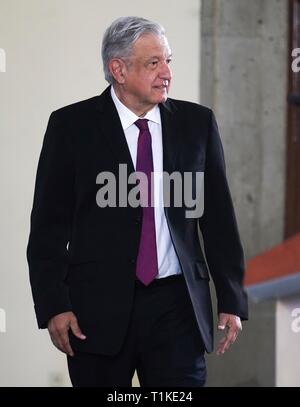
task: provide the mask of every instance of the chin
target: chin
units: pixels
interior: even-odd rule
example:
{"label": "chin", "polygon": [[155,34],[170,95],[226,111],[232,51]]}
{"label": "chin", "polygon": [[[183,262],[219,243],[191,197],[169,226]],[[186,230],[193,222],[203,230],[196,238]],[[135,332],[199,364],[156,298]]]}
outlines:
{"label": "chin", "polygon": [[167,100],[168,96],[167,92],[164,92],[166,93],[160,95],[160,96],[155,97],[157,98],[153,98],[153,102],[154,104],[163,103]]}
{"label": "chin", "polygon": [[168,92],[165,88],[164,90],[155,89],[151,96],[152,102],[156,104],[158,103],[162,103],[166,101],[168,97]]}
{"label": "chin", "polygon": [[163,96],[162,96],[160,101],[159,102],[159,103],[163,103],[166,102],[167,98],[168,98],[168,94],[167,93]]}

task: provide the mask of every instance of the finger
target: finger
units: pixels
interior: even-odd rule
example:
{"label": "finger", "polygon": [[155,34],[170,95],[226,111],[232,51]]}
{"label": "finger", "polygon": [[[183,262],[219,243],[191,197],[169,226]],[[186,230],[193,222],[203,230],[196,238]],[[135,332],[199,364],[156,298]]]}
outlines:
{"label": "finger", "polygon": [[228,331],[226,337],[227,335],[227,337],[229,341],[233,341],[234,343],[234,341],[237,336],[238,332],[238,328],[233,326],[231,326]]}
{"label": "finger", "polygon": [[60,349],[60,337],[59,330],[56,328],[52,326],[49,326],[48,330],[51,340],[55,347],[58,347],[56,348]]}
{"label": "finger", "polygon": [[227,318],[225,316],[221,316],[219,319],[218,324],[218,330],[224,330],[226,328]]}
{"label": "finger", "polygon": [[232,333],[231,340],[233,344],[236,340],[240,331],[238,328],[237,330],[236,330]]}
{"label": "finger", "polygon": [[218,325],[218,329],[223,332],[226,327],[228,320],[229,319],[227,314],[220,314],[219,317]]}
{"label": "finger", "polygon": [[232,327],[233,328],[230,328],[225,337],[223,337],[220,341],[218,346],[217,353],[218,355],[223,354],[224,354],[235,341],[237,337],[238,331],[238,329],[236,329]]}
{"label": "finger", "polygon": [[70,346],[69,341],[68,331],[68,327],[67,325],[63,325],[58,327],[56,326],[50,330],[49,330],[52,341],[57,348],[64,353],[68,354],[71,356],[73,355],[73,351]]}
{"label": "finger", "polygon": [[50,334],[50,337],[52,342],[54,346],[60,350],[58,340],[53,336],[55,335]]}
{"label": "finger", "polygon": [[67,340],[62,343],[62,351],[70,356],[74,356],[74,353],[72,348],[69,342],[69,340]]}
{"label": "finger", "polygon": [[224,337],[220,339],[218,343],[218,348],[219,350],[222,346],[223,347],[224,344],[226,340],[226,337]]}
{"label": "finger", "polygon": [[59,335],[51,335],[51,338],[52,342],[57,349],[64,353],[66,353],[71,355],[72,351],[72,349],[68,349],[65,345],[65,344],[62,339],[60,339]]}
{"label": "finger", "polygon": [[218,347],[217,353],[218,355],[222,354],[226,353],[225,352],[229,347],[231,343],[230,340],[229,340],[225,338],[225,341],[224,342],[219,344],[219,349]]}
{"label": "finger", "polygon": [[219,354],[223,354],[229,347],[231,343],[231,341],[234,337],[234,334],[229,331],[228,331],[224,337],[219,341],[217,352],[218,356]]}
{"label": "finger", "polygon": [[75,318],[71,320],[70,326],[73,333],[76,337],[83,340],[86,339],[86,336],[82,333],[80,328],[79,326],[76,318]]}
{"label": "finger", "polygon": [[60,350],[64,353],[68,354],[70,356],[74,356],[74,353],[72,349],[69,341],[68,332],[66,331],[60,334],[58,341],[58,346]]}
{"label": "finger", "polygon": [[227,339],[225,338],[227,337],[223,337],[219,342],[217,348],[217,355],[220,355],[222,353],[224,345]]}

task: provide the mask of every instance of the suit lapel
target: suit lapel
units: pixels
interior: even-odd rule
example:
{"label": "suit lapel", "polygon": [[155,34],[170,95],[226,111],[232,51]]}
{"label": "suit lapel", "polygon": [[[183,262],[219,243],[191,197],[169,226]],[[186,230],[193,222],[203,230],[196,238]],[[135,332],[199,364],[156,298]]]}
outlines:
{"label": "suit lapel", "polygon": [[101,129],[101,134],[105,137],[113,155],[115,158],[117,163],[127,164],[128,174],[134,172],[134,167],[128,146],[118,113],[111,97],[110,90],[109,86],[102,94],[97,105],[97,112],[98,116],[97,120],[98,124]]}
{"label": "suit lapel", "polygon": [[175,113],[177,109],[175,108],[173,103],[168,99],[166,103],[160,104],[160,109],[162,125],[162,131],[163,153],[163,170],[171,174],[174,171],[179,147],[179,140],[180,128],[181,126],[178,117]]}

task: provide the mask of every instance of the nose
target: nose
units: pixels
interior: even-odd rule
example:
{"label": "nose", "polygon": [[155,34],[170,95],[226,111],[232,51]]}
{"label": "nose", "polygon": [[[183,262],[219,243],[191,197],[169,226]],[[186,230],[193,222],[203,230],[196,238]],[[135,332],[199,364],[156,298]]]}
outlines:
{"label": "nose", "polygon": [[159,75],[161,79],[170,81],[172,77],[172,72],[168,63],[167,62],[163,62],[161,65],[160,73]]}

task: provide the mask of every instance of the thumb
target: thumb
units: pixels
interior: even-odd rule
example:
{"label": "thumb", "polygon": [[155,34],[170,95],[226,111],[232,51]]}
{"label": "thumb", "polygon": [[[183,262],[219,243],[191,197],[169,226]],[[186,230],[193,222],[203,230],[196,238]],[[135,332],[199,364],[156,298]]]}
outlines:
{"label": "thumb", "polygon": [[219,317],[218,326],[218,330],[224,330],[226,326],[227,320],[227,318],[223,315],[221,314]]}
{"label": "thumb", "polygon": [[86,339],[86,337],[81,331],[76,318],[75,318],[71,320],[70,326],[73,333],[77,338],[82,339]]}

